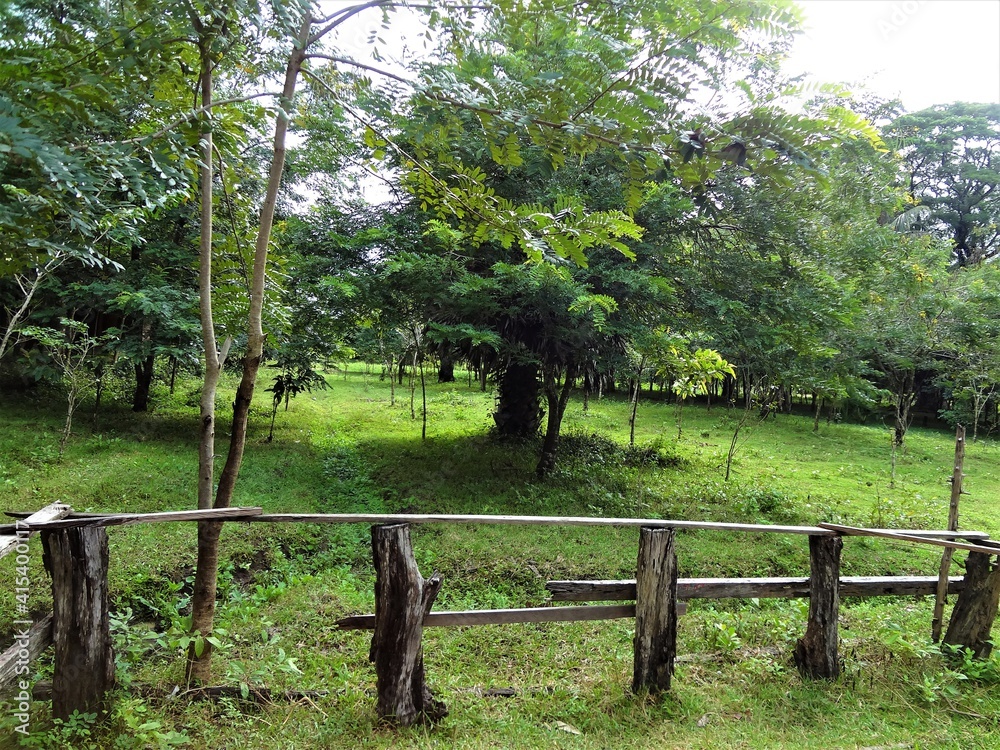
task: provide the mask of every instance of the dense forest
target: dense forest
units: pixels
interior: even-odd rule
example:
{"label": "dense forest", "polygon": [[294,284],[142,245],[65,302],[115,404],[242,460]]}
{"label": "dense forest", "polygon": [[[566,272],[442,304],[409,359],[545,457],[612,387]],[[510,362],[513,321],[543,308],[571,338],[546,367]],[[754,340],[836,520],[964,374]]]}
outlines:
{"label": "dense forest", "polygon": [[[0,386],[9,395],[55,386],[66,404],[60,451],[71,441],[77,405],[125,404],[141,415],[183,379],[199,378],[197,508],[229,506],[241,471],[255,389],[268,390],[271,432],[297,394],[326,385],[321,368],[369,362],[427,435],[426,385],[464,378],[496,396],[490,428],[496,440],[539,437],[534,472],[543,481],[558,465],[562,421],[571,395],[594,401],[614,392],[628,402],[632,427],[649,399],[673,404],[678,438],[684,431],[684,404],[696,400],[763,419],[774,413],[807,412],[814,424],[843,420],[886,425],[900,450],[914,421],[967,425],[973,441],[1000,425],[1000,105],[955,102],[915,112],[840,85],[807,85],[782,73],[782,63],[802,19],[794,5],[768,0],[532,1],[329,4],[294,0],[0,2]],[[212,632],[221,524],[200,523],[191,630]],[[229,372],[238,379],[223,462],[216,468],[216,390]],[[364,58],[346,52],[342,32],[363,18],[370,33]],[[191,647],[188,677],[208,679],[212,647]]]}

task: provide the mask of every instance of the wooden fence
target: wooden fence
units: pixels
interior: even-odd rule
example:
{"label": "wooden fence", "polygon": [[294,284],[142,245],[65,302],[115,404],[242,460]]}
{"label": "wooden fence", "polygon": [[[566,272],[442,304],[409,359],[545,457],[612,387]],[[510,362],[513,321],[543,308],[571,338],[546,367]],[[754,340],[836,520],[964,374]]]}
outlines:
{"label": "wooden fence", "polygon": [[[41,531],[46,565],[52,577],[53,613],[18,638],[0,658],[0,689],[10,686],[17,668],[54,643],[53,714],[59,716],[98,709],[114,683],[107,591],[108,540],[105,527],[143,523],[214,520],[277,523],[362,523],[372,525],[372,547],[376,573],[374,613],[343,618],[338,624],[343,629],[373,629],[371,656],[377,675],[377,710],[380,716],[403,725],[442,715],[445,706],[433,698],[424,681],[421,640],[423,627],[635,618],[633,690],[658,692],[670,689],[676,650],[677,617],[688,599],[742,597],[809,597],[810,603],[805,633],[797,642],[792,657],[803,677],[833,679],[841,672],[837,625],[841,596],[919,595],[942,590],[959,595],[944,642],[972,649],[977,657],[990,654],[990,633],[1000,600],[1000,564],[991,565],[991,556],[1000,555],[1000,545],[980,531],[892,531],[821,524],[817,526],[788,526],[622,518],[398,514],[264,514],[257,508],[139,514],[74,514],[68,505],[54,504],[7,527],[0,527],[0,557],[21,547],[28,534]],[[548,581],[547,588],[553,600],[574,602],[629,601],[635,604],[530,607],[519,609],[432,612],[433,602],[443,583],[437,575],[424,580],[414,559],[410,536],[410,525],[427,523],[500,524],[637,527],[640,531],[635,579],[624,581]],[[807,535],[810,553],[810,576],[794,578],[678,579],[676,529]],[[840,577],[840,560],[844,536],[863,535],[969,551],[965,576],[942,579],[936,576]]]}

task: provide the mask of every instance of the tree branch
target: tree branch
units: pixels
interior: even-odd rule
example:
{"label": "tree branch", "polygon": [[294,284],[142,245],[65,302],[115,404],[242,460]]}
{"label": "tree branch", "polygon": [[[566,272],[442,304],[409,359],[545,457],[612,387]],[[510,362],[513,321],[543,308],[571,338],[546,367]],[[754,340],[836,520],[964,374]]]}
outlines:
{"label": "tree branch", "polygon": [[383,76],[413,87],[414,83],[400,76],[385,70],[369,65],[345,58],[322,54],[308,54],[305,59],[324,59],[333,62],[354,66]]}

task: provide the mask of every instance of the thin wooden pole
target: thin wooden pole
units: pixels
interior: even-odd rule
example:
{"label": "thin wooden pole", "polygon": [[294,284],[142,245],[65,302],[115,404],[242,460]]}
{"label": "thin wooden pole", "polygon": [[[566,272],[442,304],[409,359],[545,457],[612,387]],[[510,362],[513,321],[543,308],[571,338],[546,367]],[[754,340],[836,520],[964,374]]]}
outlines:
{"label": "thin wooden pole", "polygon": [[[926,534],[920,535],[914,532],[901,533],[893,531],[860,528],[822,522],[817,525],[826,530],[836,531],[845,535],[856,536],[867,536],[942,547],[946,548],[961,549],[972,552],[981,552],[989,555],[998,554],[997,548],[978,544],[970,544],[948,540],[941,534],[930,535]],[[964,534],[957,534],[958,537],[964,537]],[[953,532],[944,532],[945,535]]]}
{"label": "thin wooden pole", "polygon": [[840,538],[810,536],[809,540],[810,552],[810,603],[806,634],[797,642],[794,652],[794,661],[802,677],[818,679],[836,679],[840,673],[840,663],[838,649],[839,581],[840,555],[843,543]]}
{"label": "thin wooden pole", "polygon": [[[951,485],[948,530],[953,531],[958,531],[959,503],[962,492],[963,469],[965,450],[965,427],[959,424],[956,429],[956,438],[955,457]],[[932,622],[932,640],[936,643],[940,641],[942,629],[944,607],[947,599],[947,583],[954,551],[950,548],[945,548],[939,571],[939,576]]]}
{"label": "thin wooden pole", "polygon": [[635,693],[645,689],[655,693],[669,690],[674,669],[677,627],[676,595],[677,587],[677,561],[674,543],[675,529],[643,527],[640,532],[636,585],[636,622],[634,646],[634,668],[632,689]]}

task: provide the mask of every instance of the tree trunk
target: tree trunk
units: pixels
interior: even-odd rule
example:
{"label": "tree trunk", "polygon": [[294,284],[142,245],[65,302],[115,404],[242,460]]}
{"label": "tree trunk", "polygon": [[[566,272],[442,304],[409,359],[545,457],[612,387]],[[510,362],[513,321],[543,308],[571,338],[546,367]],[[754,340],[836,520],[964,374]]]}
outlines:
{"label": "tree trunk", "polygon": [[817,679],[836,679],[840,673],[838,646],[840,555],[843,543],[840,537],[810,536],[810,596],[808,622],[805,636],[798,640],[794,652],[794,661],[802,677]]}
{"label": "tree trunk", "polygon": [[417,371],[419,351],[418,345],[415,344],[413,354],[412,363],[409,380],[410,398],[410,405],[411,419],[415,420],[416,416],[415,409],[415,395]]}
{"label": "tree trunk", "polygon": [[423,361],[421,361],[419,366],[422,401],[422,425],[421,436],[422,440],[426,440],[427,414],[427,400],[425,376]]}
{"label": "tree trunk", "polygon": [[103,363],[100,363],[95,372],[95,400],[93,416],[96,425],[102,401],[105,385],[105,369]]}
{"label": "tree trunk", "polygon": [[454,359],[450,347],[445,346],[441,348],[440,357],[440,362],[438,372],[438,383],[448,383],[455,382],[454,367]]}
{"label": "tree trunk", "polygon": [[993,645],[990,638],[992,626],[996,618],[1000,601],[1000,560],[991,565],[992,556],[979,552],[970,552],[966,562],[965,585],[954,608],[944,640],[945,644],[971,649],[976,658],[989,658]]}
{"label": "tree trunk", "polygon": [[149,407],[150,390],[154,372],[154,355],[150,354],[141,362],[135,365],[136,386],[133,400],[132,411],[137,413],[142,412],[147,412]]}
{"label": "tree trunk", "polygon": [[903,448],[905,436],[910,424],[910,412],[916,400],[916,396],[914,392],[915,372],[909,371],[903,377],[903,382],[898,386],[895,401],[894,428],[894,445]]}
{"label": "tree trunk", "polygon": [[75,712],[105,714],[107,707],[104,695],[114,687],[115,677],[114,660],[110,630],[107,576],[108,560],[108,540],[105,528],[78,527],[42,531],[45,567],[52,579],[53,605],[53,640],[55,649],[52,691],[52,714],[54,718],[67,719]]}
{"label": "tree trunk", "polygon": [[576,375],[576,369],[572,366],[568,366],[561,390],[559,386],[558,371],[550,371],[545,378],[544,390],[548,406],[548,415],[544,439],[540,457],[536,470],[537,477],[542,478],[555,468],[561,423]]}
{"label": "tree trunk", "polygon": [[660,692],[669,690],[673,673],[676,650],[677,620],[676,601],[678,569],[674,543],[675,529],[642,527],[640,535],[636,582],[636,618],[634,648],[633,693],[647,688],[650,692]]}
{"label": "tree trunk", "polygon": [[72,432],[72,422],[77,402],[78,392],[78,387],[76,383],[71,380],[67,391],[67,413],[63,432],[60,439],[59,452],[60,459],[63,455]]}
{"label": "tree trunk", "polygon": [[395,402],[395,389],[394,366],[394,355],[389,355],[387,362],[387,370],[390,387],[390,406],[394,406]]}
{"label": "tree trunk", "polygon": [[[640,389],[638,377],[637,376],[636,387],[632,393],[630,416],[629,422],[630,430],[630,446],[633,446],[635,441],[635,426]],[[645,365],[645,356],[643,356],[640,361],[638,368],[639,377]]]}
{"label": "tree trunk", "polygon": [[[213,165],[213,135],[211,129],[205,128],[201,134],[200,193],[199,291],[201,320],[205,361],[205,373],[200,402],[198,509],[207,509],[212,506],[214,485],[215,421],[215,399],[225,355],[218,350],[212,307]],[[208,40],[203,40],[201,52],[201,98],[203,107],[211,107],[213,99],[212,63]],[[196,29],[201,29],[200,21],[193,17]]]}
{"label": "tree trunk", "polygon": [[516,437],[520,438],[534,436],[539,430],[543,413],[540,403],[540,385],[538,379],[538,365],[534,363],[523,363],[511,362],[501,373],[498,391],[498,402],[496,411],[493,416],[498,434],[504,437]]}
{"label": "tree trunk", "polygon": [[444,704],[434,699],[426,685],[421,643],[424,618],[430,611],[442,582],[436,574],[427,580],[422,578],[413,556],[408,523],[372,527],[372,548],[376,575],[375,590],[375,625],[369,657],[375,665],[377,680],[377,711],[380,718],[405,726],[424,721],[440,719],[448,713]]}
{"label": "tree trunk", "polygon": [[[247,351],[243,361],[243,373],[234,403],[230,445],[226,463],[221,473],[213,507],[225,508],[230,506],[243,457],[249,413],[263,350],[262,314],[266,268],[272,227],[285,159],[285,143],[289,114],[292,110],[297,78],[305,57],[312,17],[306,12],[288,63],[274,134],[273,153],[265,195],[260,214],[260,221],[255,248],[248,319]],[[215,522],[200,522],[198,534],[198,556],[192,600],[192,629],[204,637],[210,636],[213,630],[219,553],[218,544],[222,524]],[[206,642],[200,657],[195,653],[194,645],[189,649],[187,674],[190,680],[202,683],[210,678],[212,647]],[[203,169],[212,162],[211,149],[203,154]],[[207,73],[202,77],[208,81],[208,96],[211,103],[211,74]],[[209,183],[208,194],[210,200],[212,187]]]}

